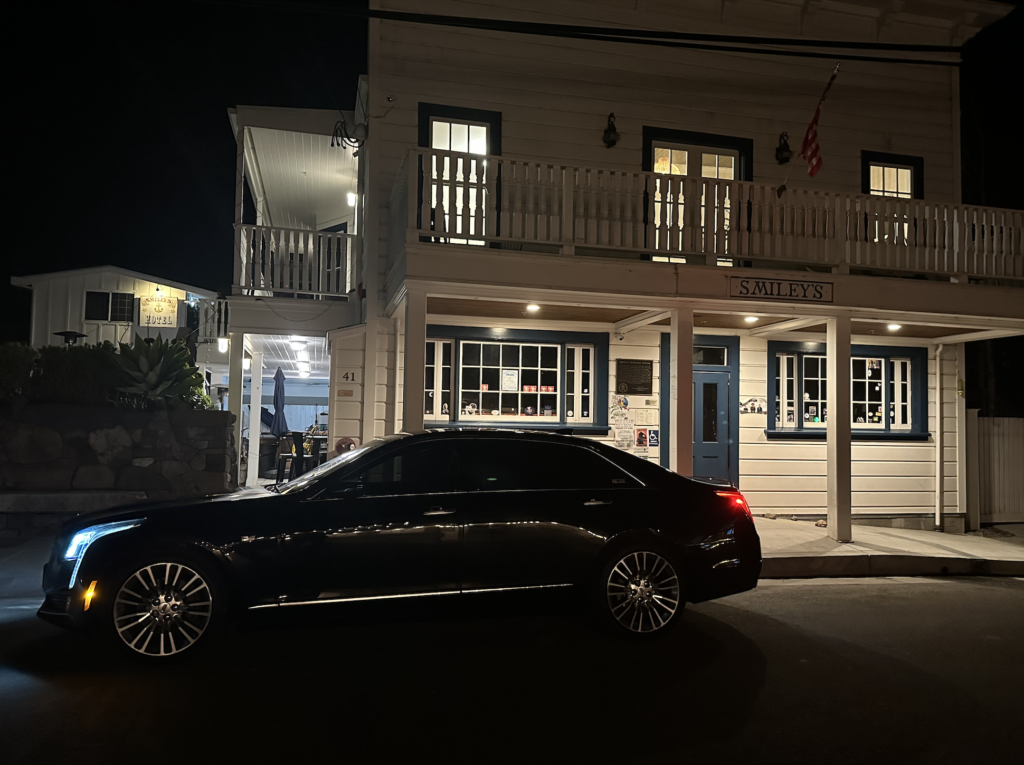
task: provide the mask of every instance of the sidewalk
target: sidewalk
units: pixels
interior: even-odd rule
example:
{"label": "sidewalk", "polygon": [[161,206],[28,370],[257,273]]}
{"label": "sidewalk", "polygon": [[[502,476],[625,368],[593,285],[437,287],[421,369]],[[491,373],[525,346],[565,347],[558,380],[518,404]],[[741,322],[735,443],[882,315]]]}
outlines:
{"label": "sidewalk", "polygon": [[1003,527],[1015,535],[1011,541],[968,535],[854,525],[852,543],[838,543],[828,538],[826,529],[807,521],[755,517],[755,524],[761,540],[763,560],[762,578],[850,577],[863,576],[922,576],[965,575],[1024,576],[1024,548],[1020,543],[1024,528]]}

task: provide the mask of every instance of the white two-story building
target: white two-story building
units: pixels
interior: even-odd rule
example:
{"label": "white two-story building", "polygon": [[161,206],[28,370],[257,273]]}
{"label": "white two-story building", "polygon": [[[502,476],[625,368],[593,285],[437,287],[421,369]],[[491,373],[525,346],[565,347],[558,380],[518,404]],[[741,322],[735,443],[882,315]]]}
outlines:
{"label": "white two-story building", "polygon": [[[559,430],[605,441],[682,473],[729,479],[744,492],[754,511],[828,517],[831,536],[849,540],[851,518],[894,519],[924,528],[962,529],[967,509],[963,346],[971,340],[1024,334],[1024,213],[961,204],[958,46],[1010,8],[984,0],[842,1],[520,0],[371,0],[367,67],[352,114],[239,106],[230,113],[238,144],[235,288],[228,300],[230,405],[240,410],[244,357],[259,358],[265,369],[329,380],[329,433],[362,441],[405,429],[477,426]],[[842,66],[822,109],[818,130],[823,167],[810,178],[805,160],[779,150],[785,135],[794,155],[836,61]]]}

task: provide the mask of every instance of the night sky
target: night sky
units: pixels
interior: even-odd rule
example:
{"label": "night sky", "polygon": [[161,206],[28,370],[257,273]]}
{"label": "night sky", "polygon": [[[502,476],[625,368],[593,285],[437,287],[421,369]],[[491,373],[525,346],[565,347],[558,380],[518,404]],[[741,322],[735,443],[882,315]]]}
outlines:
{"label": "night sky", "polygon": [[[4,309],[0,341],[28,339],[29,291],[10,287],[10,276],[108,263],[226,292],[231,282],[235,147],[225,109],[238,104],[352,109],[357,78],[366,71],[366,22],[349,18],[234,4],[202,3],[47,3],[21,4],[16,14],[8,7],[5,47],[8,151],[4,165],[16,214],[5,221],[3,240],[9,247],[0,269],[0,302]],[[1020,105],[1021,73],[1019,43],[1024,37],[1021,8],[967,46],[962,78],[966,202],[1022,208],[1024,168],[1019,149],[1021,129],[1013,115]]]}

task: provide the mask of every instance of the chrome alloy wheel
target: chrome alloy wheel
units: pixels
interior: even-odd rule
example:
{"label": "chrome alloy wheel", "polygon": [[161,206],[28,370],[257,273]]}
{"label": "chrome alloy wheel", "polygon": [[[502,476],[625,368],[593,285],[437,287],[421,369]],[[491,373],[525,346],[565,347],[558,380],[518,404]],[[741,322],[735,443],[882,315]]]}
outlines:
{"label": "chrome alloy wheel", "polygon": [[653,632],[667,625],[680,607],[680,582],[670,562],[656,553],[647,551],[629,552],[612,567],[607,583],[607,602],[613,616],[622,626],[631,631],[641,633]]}
{"label": "chrome alloy wheel", "polygon": [[209,624],[212,614],[213,598],[211,589],[199,573],[180,563],[160,562],[140,568],[123,583],[114,602],[113,615],[115,631],[128,647],[145,656],[170,656],[180,653],[195,643],[202,635]]}

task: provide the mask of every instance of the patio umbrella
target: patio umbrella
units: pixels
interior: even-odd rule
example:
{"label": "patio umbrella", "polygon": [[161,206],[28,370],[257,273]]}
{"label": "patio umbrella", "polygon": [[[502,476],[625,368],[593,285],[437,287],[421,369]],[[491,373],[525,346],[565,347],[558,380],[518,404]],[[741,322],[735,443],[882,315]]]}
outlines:
{"label": "patio umbrella", "polygon": [[275,383],[273,401],[275,411],[270,426],[270,430],[273,435],[280,437],[288,433],[289,429],[286,420],[284,410],[286,394],[284,385],[286,377],[279,366],[274,377]]}

